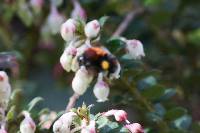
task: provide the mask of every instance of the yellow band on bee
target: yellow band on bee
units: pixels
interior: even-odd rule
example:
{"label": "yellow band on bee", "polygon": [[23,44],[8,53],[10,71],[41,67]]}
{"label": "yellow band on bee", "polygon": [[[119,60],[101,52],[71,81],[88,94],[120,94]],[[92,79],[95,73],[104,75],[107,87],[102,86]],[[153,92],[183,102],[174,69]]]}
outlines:
{"label": "yellow band on bee", "polygon": [[104,70],[108,70],[110,66],[109,62],[107,61],[103,61],[101,62],[101,66]]}

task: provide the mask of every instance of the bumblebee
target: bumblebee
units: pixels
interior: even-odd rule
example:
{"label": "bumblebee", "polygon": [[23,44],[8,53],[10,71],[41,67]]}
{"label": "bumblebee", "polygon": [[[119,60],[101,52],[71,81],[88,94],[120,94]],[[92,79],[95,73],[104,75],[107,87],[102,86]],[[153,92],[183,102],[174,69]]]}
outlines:
{"label": "bumblebee", "polygon": [[88,48],[78,59],[79,64],[80,66],[84,65],[85,67],[89,69],[93,69],[99,73],[100,72],[105,71],[103,72],[108,72],[108,75],[112,73],[114,73],[117,68],[117,61],[115,57],[103,49],[99,47],[90,47],[92,48]]}

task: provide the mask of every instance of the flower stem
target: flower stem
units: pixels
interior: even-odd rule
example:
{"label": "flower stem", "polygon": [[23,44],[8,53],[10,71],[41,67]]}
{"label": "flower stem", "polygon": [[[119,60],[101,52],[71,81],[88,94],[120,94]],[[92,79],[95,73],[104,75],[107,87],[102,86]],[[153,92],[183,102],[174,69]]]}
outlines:
{"label": "flower stem", "polygon": [[144,9],[142,8],[138,8],[134,10],[129,12],[126,16],[125,18],[118,27],[116,31],[115,29],[115,33],[114,31],[113,36],[119,36],[125,31],[129,24],[134,18],[136,16],[144,11]]}
{"label": "flower stem", "polygon": [[2,119],[0,121],[0,127],[1,125],[0,129],[5,129],[6,125],[6,121],[5,110],[1,108],[0,109],[0,115],[2,115]]}
{"label": "flower stem", "polygon": [[74,107],[76,103],[76,102],[80,96],[79,94],[75,93],[70,97],[70,98],[67,106],[65,111],[67,112],[71,111],[69,110]]}

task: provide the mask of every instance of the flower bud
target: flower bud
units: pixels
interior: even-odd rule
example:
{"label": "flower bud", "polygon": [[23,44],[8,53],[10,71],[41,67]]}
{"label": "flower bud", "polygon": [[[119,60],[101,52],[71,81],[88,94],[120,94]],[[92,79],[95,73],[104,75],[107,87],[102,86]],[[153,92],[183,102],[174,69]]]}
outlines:
{"label": "flower bud", "polygon": [[82,128],[81,133],[96,133],[95,127],[95,123],[96,124],[94,120],[91,120],[88,126],[83,127],[83,130]]}
{"label": "flower bud", "polygon": [[76,73],[74,78],[72,82],[72,87],[75,93],[80,94],[78,95],[83,95],[89,86],[93,78],[93,76],[94,75],[90,74],[89,73],[83,65]]}
{"label": "flower bud", "polygon": [[70,127],[72,123],[74,118],[76,115],[77,114],[73,112],[69,112],[64,114],[54,123],[53,128],[53,132],[56,133],[70,133]]}
{"label": "flower bud", "polygon": [[70,41],[74,39],[76,30],[76,21],[72,19],[68,19],[65,23],[62,24],[60,31],[62,38],[66,41]]}
{"label": "flower bud", "polygon": [[115,116],[116,121],[123,122],[121,121],[126,121],[127,119],[127,113],[123,110],[110,110],[102,114],[105,116],[110,116],[114,115],[114,118]]}
{"label": "flower bud", "polygon": [[1,127],[0,132],[1,133],[6,133],[8,132],[4,129],[6,128]]}
{"label": "flower bud", "polygon": [[4,109],[2,110],[6,110],[6,109],[8,105],[9,100],[11,93],[11,87],[10,87],[8,75],[7,76],[6,72],[2,71],[0,71],[0,108]]}
{"label": "flower bud", "polygon": [[20,132],[23,133],[35,133],[36,129],[36,127],[35,123],[32,119],[29,113],[30,112],[24,111],[23,113],[25,117],[24,119],[20,124]]}
{"label": "flower bud", "polygon": [[100,31],[100,25],[98,21],[97,20],[93,20],[93,21],[88,22],[85,27],[85,35],[90,39],[96,38],[98,35]]}
{"label": "flower bud", "polygon": [[96,101],[101,102],[106,102],[104,101],[108,100],[109,92],[109,87],[107,83],[103,81],[103,75],[101,72],[98,77],[97,83],[95,84],[94,89],[93,91],[95,96],[98,100]]}
{"label": "flower bud", "polygon": [[41,127],[44,129],[50,129],[51,126],[53,122],[56,118],[57,116],[56,112],[52,112],[54,111],[50,112],[49,114],[42,114],[40,117],[40,123],[42,123]]}
{"label": "flower bud", "polygon": [[76,48],[71,45],[69,45],[64,51],[60,58],[60,62],[64,70],[66,70],[68,73],[71,69],[72,61],[74,56],[75,56],[77,51]]}
{"label": "flower bud", "polygon": [[144,129],[142,127],[139,123],[134,123],[132,124],[128,124],[124,127],[126,128],[132,133],[144,133]]}
{"label": "flower bud", "polygon": [[138,40],[132,39],[134,40],[127,40],[126,43],[126,48],[128,52],[129,55],[134,59],[140,59],[145,56],[145,55],[142,43]]}
{"label": "flower bud", "polygon": [[80,18],[83,20],[86,20],[87,16],[86,17],[86,12],[85,11],[77,1],[74,1],[73,5],[74,3],[74,8],[72,12],[71,13],[71,17],[75,19]]}
{"label": "flower bud", "polygon": [[52,5],[50,14],[49,14],[47,22],[49,27],[52,34],[57,34],[59,32],[61,25],[64,21],[64,16],[58,12],[57,8],[56,7]]}
{"label": "flower bud", "polygon": [[127,120],[127,113],[123,110],[119,110],[114,114],[116,121],[117,121],[121,122]]}
{"label": "flower bud", "polygon": [[41,10],[44,3],[44,0],[30,0],[30,4],[34,10],[35,11],[37,12],[35,13],[39,13]]}

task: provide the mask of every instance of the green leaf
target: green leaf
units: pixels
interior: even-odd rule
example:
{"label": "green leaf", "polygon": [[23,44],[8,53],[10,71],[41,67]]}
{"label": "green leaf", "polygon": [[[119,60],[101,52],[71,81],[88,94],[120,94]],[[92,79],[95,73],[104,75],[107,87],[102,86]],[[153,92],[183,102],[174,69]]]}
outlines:
{"label": "green leaf", "polygon": [[169,89],[165,89],[164,95],[161,97],[161,100],[167,100],[174,96],[175,94],[176,96],[177,91],[176,93],[176,89],[170,88]]}
{"label": "green leaf", "polygon": [[43,101],[43,98],[39,97],[37,97],[33,99],[28,105],[28,111],[30,112],[36,105],[37,104],[42,101]]}
{"label": "green leaf", "polygon": [[142,95],[148,99],[154,101],[159,100],[162,95],[163,97],[164,92],[165,94],[165,88],[164,90],[163,86],[159,85],[155,85],[147,89],[142,92]]}
{"label": "green leaf", "polygon": [[16,103],[17,101],[18,103],[18,100],[22,94],[22,90],[20,89],[14,89],[11,95],[10,100],[11,105],[15,105]]}
{"label": "green leaf", "polygon": [[155,77],[153,76],[149,76],[147,77],[146,77],[138,82],[138,89],[143,90],[144,90],[152,86],[157,84],[157,81]]}
{"label": "green leaf", "polygon": [[108,123],[106,125],[101,128],[100,129],[100,133],[113,133],[120,132],[118,131],[122,128],[119,128],[119,124],[116,122],[108,121]]}
{"label": "green leaf", "polygon": [[107,21],[109,17],[108,16],[104,16],[100,18],[99,21],[101,27],[103,27],[106,22]]}
{"label": "green leaf", "polygon": [[85,22],[79,18],[76,19],[77,22],[76,33],[82,37],[86,34],[84,32]]}
{"label": "green leaf", "polygon": [[15,105],[11,107],[6,116],[6,121],[12,121],[14,119],[15,113],[15,107],[16,109]]}
{"label": "green leaf", "polygon": [[98,125],[98,129],[102,128],[103,127],[108,124],[109,121],[107,117],[101,116],[100,116],[97,121],[96,121]]}
{"label": "green leaf", "polygon": [[189,42],[194,44],[199,45],[200,39],[200,28],[195,30],[194,30],[188,33],[187,38]]}
{"label": "green leaf", "polygon": [[188,129],[190,127],[192,120],[192,119],[189,115],[185,115],[175,120],[173,123],[174,126],[179,129],[184,130]]}
{"label": "green leaf", "polygon": [[144,5],[147,6],[155,6],[161,3],[161,0],[144,0]]}
{"label": "green leaf", "polygon": [[185,108],[181,107],[177,107],[173,108],[167,111],[164,117],[166,120],[171,121],[176,119],[186,114],[187,112],[187,110]]}
{"label": "green leaf", "polygon": [[128,129],[123,126],[123,128],[122,126],[119,132],[120,133],[129,133]]}
{"label": "green leaf", "polygon": [[149,112],[151,113],[147,113],[147,118],[152,121],[154,122],[158,122],[162,120],[162,118],[157,114],[153,112]]}
{"label": "green leaf", "polygon": [[123,47],[124,49],[125,43],[120,37],[114,37],[110,39],[109,39],[107,43],[106,42],[106,46],[112,53],[116,53],[119,52]]}
{"label": "green leaf", "polygon": [[166,112],[166,110],[162,104],[158,103],[154,105],[154,107],[156,114],[157,114],[162,117]]}
{"label": "green leaf", "polygon": [[28,6],[26,3],[20,3],[17,12],[18,10],[17,14],[21,20],[25,25],[29,27],[29,25],[30,27],[33,22],[33,15]]}

